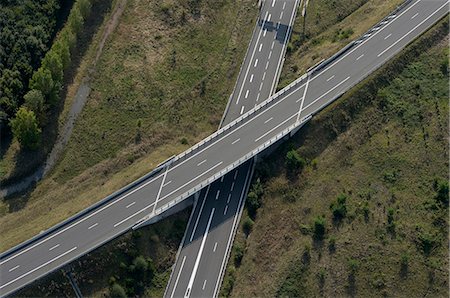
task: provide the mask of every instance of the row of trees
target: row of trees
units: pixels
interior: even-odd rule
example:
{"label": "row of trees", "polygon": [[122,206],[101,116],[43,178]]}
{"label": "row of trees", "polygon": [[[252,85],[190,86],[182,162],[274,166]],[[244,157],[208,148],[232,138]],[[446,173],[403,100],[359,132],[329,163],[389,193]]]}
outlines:
{"label": "row of trees", "polygon": [[29,89],[23,97],[23,104],[17,111],[14,118],[10,122],[13,134],[24,148],[33,149],[39,147],[41,128],[46,124],[48,111],[58,103],[59,94],[63,83],[64,74],[71,62],[71,54],[76,46],[77,38],[83,29],[83,25],[91,10],[91,0],[77,0],[71,10],[65,26],[59,33],[50,49],[45,55],[41,62],[40,67],[33,73],[29,82]]}

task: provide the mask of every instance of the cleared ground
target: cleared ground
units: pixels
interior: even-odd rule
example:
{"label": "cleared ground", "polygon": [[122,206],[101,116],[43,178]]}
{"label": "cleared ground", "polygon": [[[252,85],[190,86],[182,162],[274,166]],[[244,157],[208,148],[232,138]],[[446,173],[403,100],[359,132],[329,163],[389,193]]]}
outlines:
{"label": "cleared ground", "polygon": [[[448,297],[448,129],[448,20],[434,27],[397,58],[370,77],[348,94],[318,115],[291,140],[258,166],[253,189],[261,205],[252,222],[248,215],[244,215],[227,271],[221,295],[235,297],[272,296],[341,296]],[[295,170],[286,170],[286,156],[288,151],[297,153],[306,160],[306,165]],[[345,203],[338,204],[338,197],[345,197]],[[323,236],[319,231],[324,228]]]}

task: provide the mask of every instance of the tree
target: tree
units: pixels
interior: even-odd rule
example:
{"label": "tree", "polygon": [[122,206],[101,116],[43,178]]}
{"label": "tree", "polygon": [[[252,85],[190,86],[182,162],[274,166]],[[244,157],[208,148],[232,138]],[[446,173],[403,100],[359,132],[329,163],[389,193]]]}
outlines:
{"label": "tree", "polygon": [[31,149],[36,149],[39,144],[41,134],[41,130],[38,125],[34,112],[29,110],[25,107],[21,107],[16,114],[15,118],[10,121],[10,123],[14,137],[16,137],[19,142],[24,148]]}
{"label": "tree", "polygon": [[53,81],[56,82],[61,83],[63,79],[63,64],[61,58],[56,51],[52,49],[47,53],[42,62],[42,67],[49,70],[51,74]]}
{"label": "tree", "polygon": [[116,283],[114,283],[110,290],[110,297],[119,298],[126,298],[127,296],[123,287]]}
{"label": "tree", "polygon": [[80,11],[78,6],[74,6],[72,10],[68,19],[69,26],[72,31],[75,35],[78,35],[80,32],[82,28],[84,21],[83,17]]}
{"label": "tree", "polygon": [[58,89],[53,80],[51,72],[48,69],[41,67],[34,73],[30,82],[30,88],[38,90],[44,95],[46,100],[50,105],[54,105],[56,102],[56,97]]}
{"label": "tree", "polygon": [[44,98],[40,90],[31,89],[24,97],[24,106],[35,113],[40,125],[44,124],[45,120],[45,115]]}
{"label": "tree", "polygon": [[90,0],[78,0],[76,4],[77,5],[78,5],[79,10],[83,18],[86,19],[89,15],[91,11],[91,7],[92,7]]}

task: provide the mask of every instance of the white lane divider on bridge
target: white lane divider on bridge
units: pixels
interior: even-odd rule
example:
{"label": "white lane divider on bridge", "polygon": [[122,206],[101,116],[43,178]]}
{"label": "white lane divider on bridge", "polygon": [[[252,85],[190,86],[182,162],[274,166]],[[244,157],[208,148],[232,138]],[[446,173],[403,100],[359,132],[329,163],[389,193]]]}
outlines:
{"label": "white lane divider on bridge", "polygon": [[199,166],[203,164],[208,160],[206,159],[197,164],[197,166]]}
{"label": "white lane divider on bridge", "polygon": [[19,265],[16,266],[8,270],[10,272],[11,272],[19,268],[21,266]]}
{"label": "white lane divider on bridge", "polygon": [[154,206],[156,206],[156,202],[154,203],[153,203],[142,209],[136,212],[122,220],[113,225],[114,227],[114,228],[118,226],[123,223],[132,218],[138,214],[141,213],[146,210]]}
{"label": "white lane divider on bridge", "polygon": [[220,189],[219,189],[216,194],[215,200],[218,200],[220,193]]}
{"label": "white lane divider on bridge", "polygon": [[385,40],[389,38],[389,37],[393,35],[391,33],[387,35],[384,39]]}
{"label": "white lane divider on bridge", "polygon": [[209,231],[212,220],[215,210],[215,208],[212,208],[212,209],[208,222],[207,226],[203,235],[203,237],[197,257],[194,266],[185,294],[185,297],[190,297],[191,292],[193,283],[196,276],[196,275],[200,261],[205,244]]}
{"label": "white lane divider on bridge", "polygon": [[136,202],[135,201],[131,203],[126,206],[127,209],[135,204]]}
{"label": "white lane divider on bridge", "polygon": [[206,285],[207,280],[204,280],[203,287],[202,285],[202,290],[204,290]]}
{"label": "white lane divider on bridge", "polygon": [[328,82],[334,78],[335,76],[336,75],[332,75],[331,77],[326,80]]}
{"label": "white lane divider on bridge", "polygon": [[233,145],[240,141],[240,138],[237,139],[231,143]]}
{"label": "white lane divider on bridge", "polygon": [[88,227],[88,231],[89,230],[97,226],[99,224],[97,223],[94,224]]}
{"label": "white lane divider on bridge", "polygon": [[49,251],[51,251],[60,246],[60,244],[56,244],[58,245],[54,245],[53,247],[49,248]]}
{"label": "white lane divider on bridge", "polygon": [[360,56],[356,58],[356,61],[360,60],[363,56],[364,58],[364,54],[360,55]]}
{"label": "white lane divider on bridge", "polygon": [[217,248],[217,244],[219,243],[215,242],[213,249],[213,252],[215,252]]}

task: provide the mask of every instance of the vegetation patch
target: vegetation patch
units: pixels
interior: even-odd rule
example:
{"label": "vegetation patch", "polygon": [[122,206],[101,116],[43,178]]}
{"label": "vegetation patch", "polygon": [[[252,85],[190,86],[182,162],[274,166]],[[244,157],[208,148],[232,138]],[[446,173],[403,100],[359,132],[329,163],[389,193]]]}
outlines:
{"label": "vegetation patch", "polygon": [[[448,73],[444,68],[448,54],[448,20],[444,19],[406,49],[397,57],[319,114],[288,142],[279,147],[271,156],[257,165],[254,179],[259,179],[264,191],[250,237],[240,229],[234,245],[239,245],[245,250],[239,268],[232,263],[228,266],[221,295],[235,297],[266,296],[296,297],[307,296],[372,296],[374,292],[386,296],[419,296],[448,297],[448,245],[448,194]],[[283,165],[293,149],[306,160],[314,160],[293,176]],[[289,187],[295,200],[285,201],[285,192]]]}

